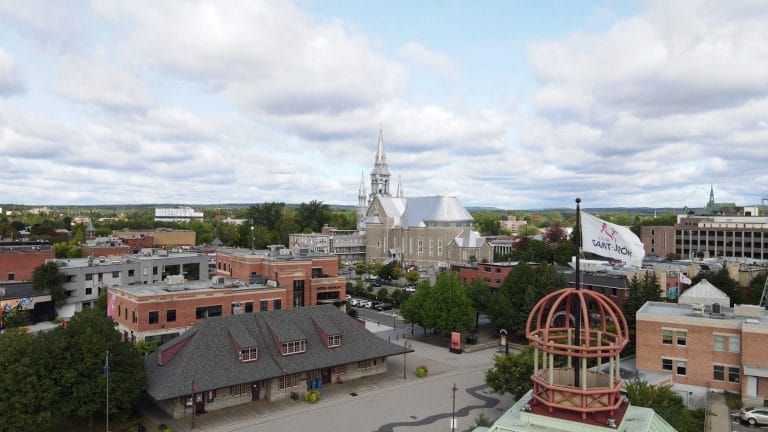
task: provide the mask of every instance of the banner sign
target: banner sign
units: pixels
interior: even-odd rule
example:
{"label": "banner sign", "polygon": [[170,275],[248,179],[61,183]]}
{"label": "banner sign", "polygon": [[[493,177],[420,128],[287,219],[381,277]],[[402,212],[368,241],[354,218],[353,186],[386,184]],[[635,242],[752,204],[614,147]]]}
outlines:
{"label": "banner sign", "polygon": [[642,260],[645,254],[644,247],[639,238],[628,228],[605,221],[585,212],[581,212],[582,247],[585,252],[590,252],[605,257],[616,259],[637,267],[642,266]]}

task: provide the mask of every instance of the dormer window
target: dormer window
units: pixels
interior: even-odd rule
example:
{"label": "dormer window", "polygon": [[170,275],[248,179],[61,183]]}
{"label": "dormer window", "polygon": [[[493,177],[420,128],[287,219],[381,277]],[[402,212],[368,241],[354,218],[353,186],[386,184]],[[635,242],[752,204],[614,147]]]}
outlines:
{"label": "dormer window", "polygon": [[306,352],[306,342],[305,338],[300,340],[290,341],[282,344],[282,355],[289,355]]}
{"label": "dormer window", "polygon": [[328,347],[330,348],[337,347],[341,345],[341,336],[340,334],[336,334],[334,335],[329,335],[328,338]]}
{"label": "dormer window", "polygon": [[258,349],[257,347],[253,347],[251,348],[245,348],[241,350],[240,354],[240,358],[241,362],[247,362],[254,361],[258,359]]}

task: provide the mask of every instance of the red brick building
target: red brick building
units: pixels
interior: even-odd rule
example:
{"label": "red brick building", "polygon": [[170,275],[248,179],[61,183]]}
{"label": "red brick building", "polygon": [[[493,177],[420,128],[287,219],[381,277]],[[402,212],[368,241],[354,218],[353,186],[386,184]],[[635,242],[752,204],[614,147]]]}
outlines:
{"label": "red brick building", "polygon": [[452,270],[458,272],[462,282],[468,284],[477,278],[481,278],[484,282],[490,286],[493,291],[497,290],[509,273],[517,263],[507,262],[501,263],[481,263],[474,265],[453,265]]}
{"label": "red brick building", "polygon": [[733,308],[709,304],[683,304],[648,302],[637,313],[637,345],[636,366],[639,370],[668,374],[674,384],[707,389],[715,389],[741,393],[745,404],[761,405],[768,396],[768,358],[764,347],[768,344],[768,314],[761,306],[747,305],[737,305]]}
{"label": "red brick building", "polygon": [[316,305],[321,300],[343,300],[346,295],[346,278],[338,276],[339,258],[331,255],[314,255],[302,256],[284,255],[277,251],[269,252],[260,251],[256,253],[242,249],[219,249],[216,254],[216,275],[235,278],[245,282],[260,282],[268,285],[286,288],[287,308]]}
{"label": "red brick building", "polygon": [[108,313],[116,321],[124,339],[133,342],[140,340],[157,338],[162,342],[169,340],[207,317],[220,316],[271,310],[281,310],[291,306],[286,300],[286,289],[282,287],[272,287],[264,285],[249,285],[233,280],[226,281],[222,278],[214,281],[170,281],[178,283],[161,283],[146,285],[132,285],[110,288],[108,292]]}
{"label": "red brick building", "polygon": [[155,244],[154,236],[150,235],[145,235],[142,234],[134,236],[126,237],[121,237],[122,242],[130,248],[131,253],[139,253],[143,249],[149,249],[154,248]]}
{"label": "red brick building", "polygon": [[54,252],[48,243],[28,242],[0,242],[0,282],[17,281],[24,281],[31,280],[34,269],[45,263],[48,259],[54,259],[55,255]]}

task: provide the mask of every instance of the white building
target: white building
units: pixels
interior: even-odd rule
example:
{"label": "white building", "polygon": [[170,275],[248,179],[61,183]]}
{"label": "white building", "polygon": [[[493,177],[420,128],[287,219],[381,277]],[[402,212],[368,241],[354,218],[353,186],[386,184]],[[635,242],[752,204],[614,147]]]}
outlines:
{"label": "white building", "polygon": [[201,220],[202,222],[204,216],[202,212],[196,212],[192,207],[177,207],[173,208],[155,208],[155,222],[189,222],[192,220]]}

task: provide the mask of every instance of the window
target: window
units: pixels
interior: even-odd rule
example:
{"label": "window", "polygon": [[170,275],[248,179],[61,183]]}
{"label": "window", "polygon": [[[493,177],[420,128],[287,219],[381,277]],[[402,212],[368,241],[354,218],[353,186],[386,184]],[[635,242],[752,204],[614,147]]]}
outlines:
{"label": "window", "polygon": [[495,267],[495,272],[497,273],[501,273],[501,269],[497,267],[496,269]]}
{"label": "window", "polygon": [[75,276],[73,275],[68,275],[67,278],[67,282],[74,282],[75,280]]}
{"label": "window", "polygon": [[429,256],[433,256],[433,239],[430,238],[428,242],[428,252]]}
{"label": "window", "polygon": [[290,388],[298,386],[302,378],[301,374],[293,374],[291,375],[285,375],[278,378],[278,388],[283,389]]}
{"label": "window", "polygon": [[671,371],[673,367],[672,362],[672,360],[670,359],[663,358],[662,361],[662,369],[665,370]]}
{"label": "window", "polygon": [[7,280],[10,281],[14,281],[15,279],[15,273],[13,272],[9,272],[7,275]]}
{"label": "window", "polygon": [[85,274],[85,280],[87,281],[91,281],[93,278],[93,274]]}
{"label": "window", "polygon": [[244,304],[245,308],[244,309],[245,313],[252,313],[253,311],[253,302],[245,302]]}
{"label": "window", "polygon": [[99,282],[103,281],[103,273],[98,273],[98,280]]}
{"label": "window", "polygon": [[129,270],[128,271],[128,276],[130,277],[134,277],[135,273],[135,270],[131,269]]}
{"label": "window", "polygon": [[238,397],[248,395],[250,390],[250,384],[241,384],[239,385],[231,386],[230,389],[230,395],[234,397]]}
{"label": "window", "polygon": [[175,322],[176,320],[176,310],[174,309],[172,310],[167,310],[166,315],[166,322]]}
{"label": "window", "polygon": [[134,309],[132,312],[132,323],[137,323],[137,319],[136,312]]}
{"label": "window", "polygon": [[728,351],[733,353],[737,353],[740,352],[740,336],[734,335],[730,335],[729,338]]}
{"label": "window", "polygon": [[616,297],[617,295],[617,288],[611,288],[611,296]]}
{"label": "window", "polygon": [[91,295],[92,293],[92,289],[93,288],[89,287],[85,289],[85,294],[87,295]]}
{"label": "window", "polygon": [[714,335],[713,338],[713,350],[716,351],[720,352],[724,351],[724,342],[725,336],[721,335]]}
{"label": "window", "polygon": [[261,300],[260,303],[260,311],[262,311],[263,312],[268,310],[268,301],[266,300]]}
{"label": "window", "polygon": [[418,256],[422,256],[423,254],[423,240],[422,238],[418,238],[417,241],[417,254]]}
{"label": "window", "polygon": [[443,254],[443,242],[442,238],[438,238],[437,245],[437,254],[438,256],[442,256]]}
{"label": "window", "polygon": [[216,390],[210,390],[207,392],[207,402],[210,403],[214,401],[216,396]]}
{"label": "window", "polygon": [[488,266],[484,266],[484,270],[485,272],[489,272],[493,271],[490,269],[492,268]]}
{"label": "window", "polygon": [[274,299],[273,302],[273,310],[281,310],[281,299]]}
{"label": "window", "polygon": [[148,323],[151,324],[157,324],[159,321],[159,312],[157,311],[150,311],[148,314]]}
{"label": "window", "polygon": [[241,361],[244,362],[254,361],[257,360],[258,356],[258,349],[257,347],[254,347],[250,348],[245,348],[241,350]]}
{"label": "window", "polygon": [[153,266],[153,275],[157,275],[158,273],[158,268],[157,266]]}
{"label": "window", "polygon": [[311,270],[311,276],[313,279],[316,278],[322,278],[323,274],[323,269],[320,267],[313,267]]}
{"label": "window", "polygon": [[717,381],[724,381],[724,371],[725,367],[721,365],[714,365],[713,368],[713,379]]}
{"label": "window", "polygon": [[358,362],[358,368],[361,369],[367,369],[371,367],[372,365],[372,361],[370,360],[366,360]]}
{"label": "window", "polygon": [[302,353],[306,351],[306,340],[302,339],[303,340],[290,341],[282,344],[283,349],[282,352],[283,355],[289,355],[298,353]]}
{"label": "window", "polygon": [[120,276],[120,272],[118,271],[113,271],[112,274],[112,278],[119,278]]}
{"label": "window", "polygon": [[337,334],[335,335],[329,335],[328,338],[328,347],[337,347],[341,345],[341,335]]}
{"label": "window", "polygon": [[740,371],[738,367],[729,367],[728,370],[728,381],[731,383],[739,383],[740,381]]}
{"label": "window", "polygon": [[686,346],[687,344],[687,331],[677,331],[676,334],[676,345],[679,346]]}
{"label": "window", "polygon": [[676,371],[677,375],[683,375],[683,376],[687,374],[687,361],[680,360],[676,360]]}
{"label": "window", "polygon": [[672,330],[670,330],[662,329],[662,343],[665,345],[672,345]]}
{"label": "window", "polygon": [[122,310],[121,305],[118,305],[117,314],[117,315],[119,318],[122,314]]}
{"label": "window", "polygon": [[222,305],[214,305],[216,306],[200,307],[196,307],[196,319],[203,319],[209,317],[222,316]]}

